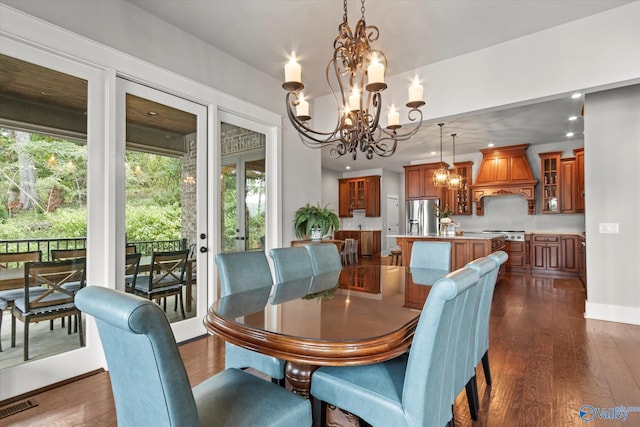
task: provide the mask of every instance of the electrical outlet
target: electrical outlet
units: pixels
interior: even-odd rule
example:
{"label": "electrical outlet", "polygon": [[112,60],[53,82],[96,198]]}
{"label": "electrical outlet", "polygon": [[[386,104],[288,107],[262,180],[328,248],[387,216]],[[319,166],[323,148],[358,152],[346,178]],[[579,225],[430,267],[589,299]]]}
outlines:
{"label": "electrical outlet", "polygon": [[617,223],[600,223],[599,226],[599,232],[602,234],[615,234],[619,233],[619,224]]}

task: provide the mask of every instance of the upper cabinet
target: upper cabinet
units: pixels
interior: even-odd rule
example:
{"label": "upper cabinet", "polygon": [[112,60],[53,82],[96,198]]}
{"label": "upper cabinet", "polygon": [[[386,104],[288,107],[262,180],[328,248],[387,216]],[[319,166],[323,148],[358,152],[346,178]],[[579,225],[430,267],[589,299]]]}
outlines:
{"label": "upper cabinet", "polygon": [[582,147],[573,150],[576,160],[575,173],[576,171],[576,211],[581,213],[585,211],[585,201],[584,158],[584,148]]}
{"label": "upper cabinet", "polygon": [[[442,198],[443,192],[433,184],[433,174],[436,169],[439,168],[441,163],[436,163],[404,166],[405,172],[405,195],[407,200],[431,198]],[[447,163],[443,163],[444,167],[448,167]]]}
{"label": "upper cabinet", "polygon": [[454,215],[472,215],[471,190],[471,184],[472,168],[473,162],[466,162],[454,163],[454,170],[461,178],[461,188],[457,190],[447,190],[446,192],[445,205],[448,205]]}
{"label": "upper cabinet", "polygon": [[577,157],[566,158],[562,158],[562,152],[558,151],[556,152],[540,153],[541,162],[542,196],[542,202],[541,213],[577,213],[584,212],[584,153],[583,148],[573,150]]}
{"label": "upper cabinet", "polygon": [[353,217],[353,210],[364,210],[367,217],[380,217],[380,175],[361,177],[339,179],[339,217]]}
{"label": "upper cabinet", "polygon": [[559,196],[560,166],[560,162],[562,151],[556,152],[540,153],[541,163],[542,198],[542,213],[560,213],[560,205],[558,201]]}

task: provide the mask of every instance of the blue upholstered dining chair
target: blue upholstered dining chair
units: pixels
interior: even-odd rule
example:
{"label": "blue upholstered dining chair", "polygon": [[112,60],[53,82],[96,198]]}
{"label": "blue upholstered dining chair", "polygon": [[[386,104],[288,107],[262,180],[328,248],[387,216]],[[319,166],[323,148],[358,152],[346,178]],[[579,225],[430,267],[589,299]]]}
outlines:
{"label": "blue upholstered dining chair", "polygon": [[473,355],[470,368],[472,375],[466,387],[467,397],[472,418],[477,421],[477,412],[479,409],[479,402],[475,372],[476,366],[482,361],[483,368],[486,382],[489,387],[492,384],[489,361],[488,349],[489,347],[489,326],[491,306],[500,266],[505,263],[508,258],[507,252],[502,251],[498,251],[487,256],[468,263],[466,267],[475,269],[480,275],[480,286],[481,291],[476,324],[476,329]]}
{"label": "blue upholstered dining chair", "polygon": [[251,426],[262,425],[285,426],[309,426],[311,422],[311,408],[309,402],[280,387],[237,369],[226,369],[191,388],[187,374],[166,315],[158,305],[148,300],[131,294],[100,287],[87,287],[78,292],[76,302],[79,309],[95,318],[108,366],[115,404],[118,426]]}
{"label": "blue upholstered dining chair", "polygon": [[276,284],[282,283],[290,280],[294,280],[313,276],[313,270],[311,258],[308,251],[302,246],[297,247],[275,248],[270,250],[270,255],[273,261],[274,271]]}
{"label": "blue upholstered dining chair", "polygon": [[[236,293],[259,288],[271,288],[273,284],[271,272],[265,253],[261,250],[243,252],[221,253],[216,255],[216,262],[220,279],[222,297]],[[273,381],[284,385],[284,361],[272,356],[267,355],[237,346],[227,342],[225,346],[225,367],[242,369],[253,368],[271,377]]]}
{"label": "blue upholstered dining chair", "polygon": [[313,274],[317,275],[330,272],[342,270],[342,264],[340,254],[337,248],[334,244],[313,244],[305,246],[310,256],[312,266]]}
{"label": "blue upholstered dining chair", "polygon": [[410,258],[410,267],[423,268],[430,268],[442,270],[451,271],[451,243],[442,241],[415,241],[412,246]]}
{"label": "blue upholstered dining chair", "polygon": [[374,364],[348,367],[321,367],[314,372],[311,381],[311,394],[314,399],[314,416],[324,418],[324,403],[335,405],[359,417],[374,426],[410,426],[441,427],[452,421],[452,406],[454,402],[453,376],[459,362],[457,343],[459,334],[464,327],[464,311],[468,306],[467,302],[475,297],[474,292],[478,285],[479,274],[471,269],[460,269],[437,281],[431,290],[422,311],[409,352],[392,360]]}

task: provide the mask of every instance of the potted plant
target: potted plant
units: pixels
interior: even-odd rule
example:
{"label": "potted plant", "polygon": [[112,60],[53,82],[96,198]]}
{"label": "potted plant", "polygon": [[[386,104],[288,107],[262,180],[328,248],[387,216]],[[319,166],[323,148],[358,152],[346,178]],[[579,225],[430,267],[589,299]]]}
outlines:
{"label": "potted plant", "polygon": [[295,233],[297,238],[304,239],[308,236],[313,240],[321,240],[323,236],[339,229],[339,218],[332,210],[327,208],[327,204],[324,208],[318,203],[315,207],[307,203],[306,206],[300,207],[295,213],[295,218],[294,223]]}

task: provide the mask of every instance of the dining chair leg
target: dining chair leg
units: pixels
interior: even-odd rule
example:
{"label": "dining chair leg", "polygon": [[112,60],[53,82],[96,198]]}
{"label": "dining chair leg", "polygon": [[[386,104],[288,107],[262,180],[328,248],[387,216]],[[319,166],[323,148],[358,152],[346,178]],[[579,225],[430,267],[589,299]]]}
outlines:
{"label": "dining chair leg", "polygon": [[16,320],[15,315],[14,317],[12,313],[11,337],[11,346],[13,349],[16,345]]}
{"label": "dining chair leg", "polygon": [[23,349],[23,353],[24,361],[27,361],[29,357],[29,323],[28,319],[25,319],[24,326],[24,336]]}
{"label": "dining chair leg", "polygon": [[482,357],[482,364],[486,382],[487,385],[490,386],[492,385],[492,381],[489,362],[488,349]]}
{"label": "dining chair leg", "polygon": [[311,396],[312,410],[313,427],[324,427],[326,424],[326,414],[327,406],[326,402],[322,401]]}
{"label": "dining chair leg", "polygon": [[[3,312],[4,311],[0,311],[0,333],[2,329]],[[1,339],[0,341],[0,352],[2,352],[3,351],[2,346]]]}
{"label": "dining chair leg", "polygon": [[80,346],[83,347],[85,346],[85,342],[84,338],[82,320],[82,313],[78,312],[75,316],[78,329],[79,338],[80,342]]}
{"label": "dining chair leg", "polygon": [[467,399],[471,417],[473,421],[478,421],[479,400],[477,386],[476,376],[474,375],[467,383],[465,387],[466,391]]}
{"label": "dining chair leg", "polygon": [[184,319],[186,318],[183,301],[182,292],[179,294],[180,306],[182,317]]}

